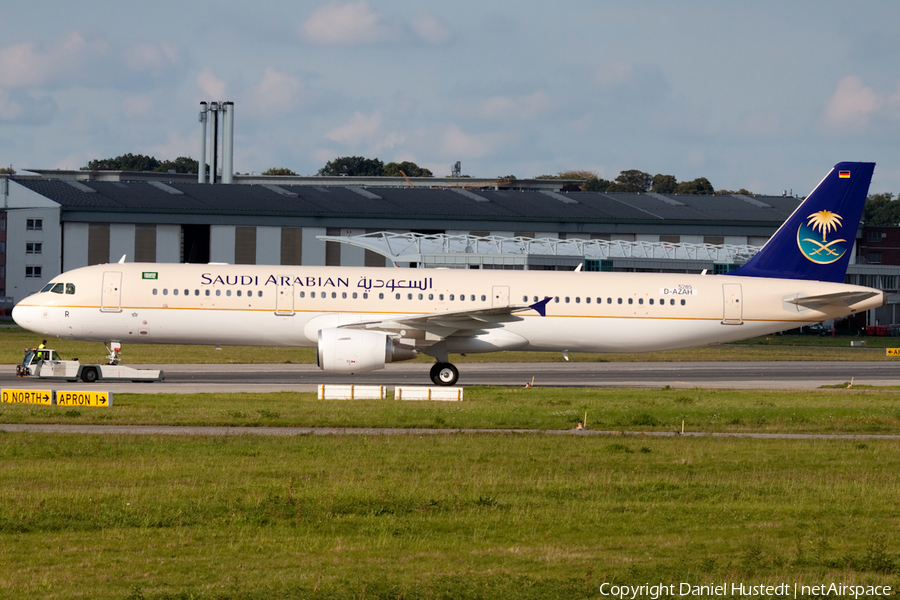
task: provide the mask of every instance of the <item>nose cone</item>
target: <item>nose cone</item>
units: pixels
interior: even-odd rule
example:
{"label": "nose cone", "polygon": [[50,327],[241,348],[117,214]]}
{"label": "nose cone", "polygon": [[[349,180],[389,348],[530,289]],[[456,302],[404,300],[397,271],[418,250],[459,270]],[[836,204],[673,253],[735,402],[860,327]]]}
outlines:
{"label": "nose cone", "polygon": [[12,319],[21,327],[27,329],[32,329],[36,326],[39,309],[34,306],[24,305],[25,300],[16,305],[12,311]]}

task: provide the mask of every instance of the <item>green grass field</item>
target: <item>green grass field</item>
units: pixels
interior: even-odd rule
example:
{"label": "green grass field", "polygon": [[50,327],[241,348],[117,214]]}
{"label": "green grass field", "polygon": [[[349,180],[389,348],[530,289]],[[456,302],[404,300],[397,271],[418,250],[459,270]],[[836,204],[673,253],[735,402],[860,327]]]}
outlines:
{"label": "green grass field", "polygon": [[[898,522],[900,440],[803,440],[519,434],[451,434],[444,436],[301,436],[289,438],[0,433],[0,597],[174,599],[355,598],[597,598],[604,582],[620,584],[671,583],[817,584],[825,583],[900,585]],[[0,405],[0,422],[178,424],[572,428],[587,410],[590,428],[629,431],[678,429],[683,418],[688,431],[750,431],[896,433],[900,428],[896,390],[838,389],[805,392],[685,390],[628,390],[467,388],[464,403],[319,401],[309,394],[118,395],[110,409]]]}
{"label": "green grass field", "polygon": [[897,548],[900,442],[821,441],[672,438],[565,437],[534,435],[475,435],[379,437],[215,438],[21,434],[0,436],[0,596],[8,598],[523,598],[598,598],[603,582],[634,585],[649,583],[826,583],[899,585]]}
{"label": "green grass field", "polygon": [[0,403],[0,420],[5,423],[55,423],[72,424],[374,427],[572,429],[587,414],[587,426],[593,429],[619,431],[675,431],[684,423],[686,431],[816,433],[900,433],[900,391],[888,389],[837,389],[813,391],[629,389],[468,387],[464,403],[414,402],[387,400],[318,401],[314,393],[152,394],[115,394],[112,408],[73,408]]}

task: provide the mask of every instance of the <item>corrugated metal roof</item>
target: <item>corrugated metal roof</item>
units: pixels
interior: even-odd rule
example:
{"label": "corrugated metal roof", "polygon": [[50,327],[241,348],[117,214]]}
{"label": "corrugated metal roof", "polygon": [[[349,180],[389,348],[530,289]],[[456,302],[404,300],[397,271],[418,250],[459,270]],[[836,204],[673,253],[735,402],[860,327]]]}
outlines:
{"label": "corrugated metal roof", "polygon": [[486,202],[446,189],[398,188],[370,188],[367,197],[343,187],[282,186],[246,185],[212,185],[171,181],[162,188],[145,182],[82,182],[91,192],[79,189],[61,180],[33,179],[14,179],[17,183],[60,204],[63,210],[125,212],[150,212],[305,216],[343,216],[412,219],[468,219],[603,222],[658,222],[662,220],[694,223],[715,222],[781,224],[799,204],[798,199],[787,197],[758,197],[762,206],[756,206],[734,196],[671,196],[673,203],[663,202],[660,195],[580,192],[562,195],[576,201],[568,204],[539,192],[477,190],[475,194]]}

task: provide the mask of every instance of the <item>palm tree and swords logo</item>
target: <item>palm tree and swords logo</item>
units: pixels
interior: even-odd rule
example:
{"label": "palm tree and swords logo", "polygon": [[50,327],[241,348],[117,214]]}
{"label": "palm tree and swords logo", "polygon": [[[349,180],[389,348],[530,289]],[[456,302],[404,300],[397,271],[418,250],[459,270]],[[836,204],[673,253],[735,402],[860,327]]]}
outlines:
{"label": "palm tree and swords logo", "polygon": [[[840,259],[847,252],[847,239],[827,239],[829,233],[838,231],[842,225],[842,217],[833,211],[821,210],[808,216],[806,222],[802,222],[798,230],[798,245],[801,251],[806,258],[818,264],[830,264]],[[821,242],[818,238],[821,233]]]}

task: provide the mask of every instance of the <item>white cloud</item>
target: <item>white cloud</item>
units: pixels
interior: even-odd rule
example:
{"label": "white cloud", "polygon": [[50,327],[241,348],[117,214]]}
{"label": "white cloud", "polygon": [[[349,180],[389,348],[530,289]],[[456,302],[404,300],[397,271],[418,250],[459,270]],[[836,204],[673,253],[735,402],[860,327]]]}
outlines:
{"label": "white cloud", "polygon": [[41,50],[34,43],[28,42],[0,48],[0,81],[6,89],[44,85],[64,75],[71,76],[81,66],[101,57],[106,51],[106,44],[101,41],[89,42],[79,33],[73,31],[48,50]]}
{"label": "white cloud", "polygon": [[199,140],[193,137],[185,137],[181,136],[176,133],[169,133],[165,142],[149,146],[144,152],[160,159],[173,160],[178,157],[187,156],[196,156],[199,148]]}
{"label": "white cloud", "polygon": [[124,50],[122,59],[125,66],[135,71],[144,71],[164,68],[173,65],[177,63],[179,56],[178,50],[172,45],[168,43],[150,44],[152,43],[138,43]]}
{"label": "white cloud", "polygon": [[382,126],[382,119],[380,115],[376,113],[369,116],[364,115],[359,112],[355,112],[348,123],[337,128],[333,129],[326,134],[326,138],[336,142],[349,145],[362,143],[373,139]]}
{"label": "white cloud", "polygon": [[0,121],[9,121],[17,118],[23,113],[23,108],[21,104],[11,97],[9,93],[4,90],[0,89]]}
{"label": "white cloud", "polygon": [[383,139],[382,139],[376,143],[373,149],[376,152],[380,152],[384,150],[390,150],[405,143],[408,137],[403,132],[391,131],[386,134]]}
{"label": "white cloud", "polygon": [[440,45],[446,43],[450,38],[450,33],[438,19],[434,15],[427,13],[422,13],[413,17],[410,24],[413,30],[419,38],[428,43],[436,45]]}
{"label": "white cloud", "polygon": [[324,166],[328,162],[340,155],[340,152],[329,148],[315,148],[310,151],[310,155],[316,165],[320,165]]}
{"label": "white cloud", "polygon": [[635,70],[633,64],[622,62],[610,62],[602,65],[595,70],[592,78],[595,84],[603,88],[608,88],[617,86],[629,82],[635,78]]}
{"label": "white cloud", "polygon": [[465,133],[456,125],[451,125],[443,132],[441,150],[447,156],[461,158],[475,158],[484,156],[491,152],[498,144],[497,136],[490,134],[483,134],[477,135]]}
{"label": "white cloud", "polygon": [[530,95],[514,97],[510,96],[497,96],[489,98],[481,103],[478,108],[478,114],[484,118],[506,120],[523,120],[530,121],[535,119],[551,107],[551,99],[547,93],[542,91],[538,91]]}
{"label": "white cloud", "polygon": [[874,117],[887,117],[898,118],[900,107],[900,88],[892,94],[881,92],[865,84],[858,76],[847,76],[840,80],[825,109],[823,121],[827,128],[836,130],[863,129],[867,128]]}
{"label": "white cloud", "polygon": [[684,161],[687,166],[694,167],[700,167],[706,162],[706,155],[703,149],[694,147],[690,149],[686,155]]}
{"label": "white cloud", "polygon": [[17,90],[9,91],[0,89],[0,122],[31,125],[46,124],[58,113],[58,105],[50,96],[35,98],[23,90]]}
{"label": "white cloud", "polygon": [[225,83],[214,75],[210,69],[206,68],[201,71],[197,78],[197,84],[206,99],[214,101],[225,100],[226,92]]}
{"label": "white cloud", "polygon": [[300,100],[300,93],[303,88],[303,84],[298,78],[278,71],[271,67],[266,67],[262,79],[258,85],[248,91],[249,108],[252,114],[265,117],[269,117],[282,115],[296,108]]}
{"label": "white cloud", "polygon": [[383,19],[382,15],[373,11],[366,0],[355,2],[333,2],[314,11],[301,25],[300,31],[305,40],[316,44],[329,45],[358,45],[371,44],[389,40],[393,37],[387,27],[382,23]]}
{"label": "white cloud", "polygon": [[135,94],[127,97],[122,104],[122,112],[125,117],[129,119],[140,119],[150,114],[155,107],[156,103],[156,99],[155,94]]}
{"label": "white cloud", "polygon": [[668,96],[671,86],[665,74],[660,66],[651,64],[634,64],[626,62],[608,62],[598,67],[593,71],[591,79],[603,98],[620,106],[645,106],[660,103]]}

